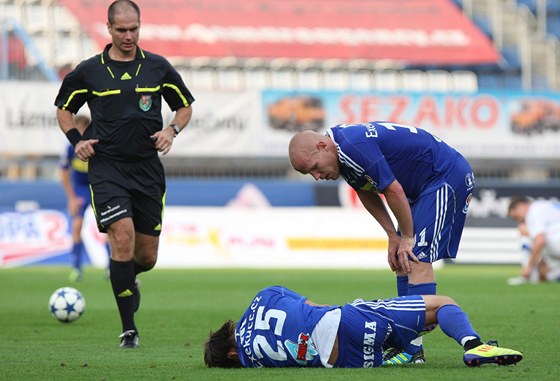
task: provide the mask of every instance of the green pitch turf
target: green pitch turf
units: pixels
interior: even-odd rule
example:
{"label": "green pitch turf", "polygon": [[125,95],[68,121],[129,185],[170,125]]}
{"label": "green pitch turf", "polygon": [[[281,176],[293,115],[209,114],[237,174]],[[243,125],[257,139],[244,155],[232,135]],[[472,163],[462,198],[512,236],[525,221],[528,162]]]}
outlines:
{"label": "green pitch turf", "polygon": [[[518,275],[518,266],[449,266],[437,271],[438,293],[452,296],[468,313],[475,328],[484,340],[498,339],[501,346],[521,350],[526,358],[516,366],[468,368],[462,363],[462,348],[438,329],[423,338],[427,364],[374,369],[245,369],[228,370],[205,368],[202,356],[204,342],[210,329],[217,329],[227,318],[238,319],[256,292],[267,285],[282,285],[293,289],[320,303],[344,304],[358,298],[382,298],[396,296],[394,277],[389,271],[309,270],[176,270],[157,269],[142,275],[142,304],[136,319],[140,334],[140,349],[127,351],[118,349],[120,324],[109,282],[102,270],[86,269],[84,281],[77,283],[68,282],[68,268],[44,267],[0,270],[0,380],[253,380],[492,380],[556,380],[560,378],[559,354],[560,284],[506,286],[506,278]],[[77,322],[61,324],[50,316],[47,305],[50,294],[60,286],[74,286],[82,292],[86,300],[86,312]]]}

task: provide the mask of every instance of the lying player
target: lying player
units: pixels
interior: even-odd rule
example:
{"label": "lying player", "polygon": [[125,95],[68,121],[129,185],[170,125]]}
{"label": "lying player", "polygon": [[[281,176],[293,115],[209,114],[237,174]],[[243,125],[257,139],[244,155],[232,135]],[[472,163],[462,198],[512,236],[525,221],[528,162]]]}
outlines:
{"label": "lying player", "polygon": [[472,367],[490,363],[509,365],[522,361],[523,355],[519,351],[484,344],[472,327],[466,314],[450,297],[433,295],[400,297],[391,299],[366,301],[359,299],[343,306],[319,305],[284,287],[276,286],[263,289],[256,295],[238,323],[228,320],[217,332],[211,332],[205,347],[204,361],[208,367],[339,367],[343,368],[378,367],[383,364],[383,347],[402,348],[421,333],[425,326],[439,324],[443,332],[461,344],[465,351],[463,358],[466,365]]}

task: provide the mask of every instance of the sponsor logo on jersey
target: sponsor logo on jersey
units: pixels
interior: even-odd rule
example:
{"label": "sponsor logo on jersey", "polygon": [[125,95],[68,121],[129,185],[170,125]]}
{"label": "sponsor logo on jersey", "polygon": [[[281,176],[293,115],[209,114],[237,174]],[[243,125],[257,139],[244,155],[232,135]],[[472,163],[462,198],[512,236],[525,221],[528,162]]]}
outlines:
{"label": "sponsor logo on jersey", "polygon": [[475,181],[473,173],[467,173],[465,177],[465,183],[467,187],[467,190],[470,190],[474,188]]}
{"label": "sponsor logo on jersey", "polygon": [[132,78],[128,72],[126,72],[121,76],[121,80],[128,80],[132,79]]}
{"label": "sponsor logo on jersey", "polygon": [[374,190],[372,191],[378,192],[378,185],[369,175],[365,175],[365,180],[368,182],[362,186],[361,189],[364,190],[369,191]]}
{"label": "sponsor logo on jersey", "polygon": [[369,368],[374,367],[375,361],[375,345],[377,329],[377,322],[375,321],[370,322],[366,321],[364,329],[363,346],[363,368]]}
{"label": "sponsor logo on jersey", "polygon": [[310,361],[314,359],[314,357],[318,355],[315,345],[309,334],[300,333],[298,337],[298,342],[296,343],[290,340],[286,340],[284,343],[286,348],[288,352],[298,363],[302,365],[306,365],[307,361]]}
{"label": "sponsor logo on jersey", "polygon": [[424,252],[420,252],[417,256],[418,259],[420,260],[426,258],[427,256]]}
{"label": "sponsor logo on jersey", "polygon": [[471,192],[467,197],[465,203],[465,205],[463,209],[463,213],[467,214],[470,204],[471,200],[472,200],[473,195]]}

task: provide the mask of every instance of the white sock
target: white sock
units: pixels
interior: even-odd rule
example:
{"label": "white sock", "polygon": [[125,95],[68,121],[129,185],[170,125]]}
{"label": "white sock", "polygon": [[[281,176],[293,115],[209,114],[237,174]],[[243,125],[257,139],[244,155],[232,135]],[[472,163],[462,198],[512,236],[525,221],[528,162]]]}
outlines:
{"label": "white sock", "polygon": [[466,342],[471,341],[469,340],[477,339],[477,337],[473,336],[465,336],[465,337],[461,339],[461,346],[464,346]]}

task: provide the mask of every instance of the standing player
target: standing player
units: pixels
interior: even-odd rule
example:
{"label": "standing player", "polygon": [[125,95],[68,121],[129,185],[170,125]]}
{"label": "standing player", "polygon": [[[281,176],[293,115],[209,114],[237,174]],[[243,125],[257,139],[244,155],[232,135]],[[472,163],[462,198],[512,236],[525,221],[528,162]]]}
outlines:
{"label": "standing player", "polygon": [[464,349],[463,362],[470,367],[491,363],[502,365],[511,365],[521,361],[523,356],[519,351],[484,344],[472,327],[467,316],[453,300],[446,296],[410,296],[381,300],[356,300],[352,303],[341,306],[319,305],[286,288],[276,286],[263,289],[256,295],[238,323],[228,320],[217,332],[211,332],[205,347],[204,359],[207,367],[316,367],[367,368],[378,367],[383,364],[382,348],[386,345],[402,348],[427,325],[439,324],[444,333],[458,342]]}
{"label": "standing player", "polygon": [[[74,147],[69,143],[64,151],[59,163],[61,176],[61,182],[67,197],[68,211],[71,221],[72,238],[73,244],[71,255],[72,255],[72,271],[70,275],[70,281],[79,281],[83,278],[82,265],[82,255],[84,250],[84,246],[81,235],[84,214],[86,209],[90,203],[90,192],[88,178],[88,163],[81,160],[75,155]],[[84,115],[77,115],[74,119],[75,125],[82,137],[90,123],[90,119]],[[106,247],[109,254],[110,248],[107,242]]]}
{"label": "standing player", "polygon": [[[357,125],[339,125],[328,129],[325,135],[310,131],[299,132],[290,140],[289,157],[293,168],[303,174],[310,174],[316,179],[336,180],[340,175],[354,188],[365,208],[380,224],[388,235],[388,263],[396,275],[398,295],[436,295],[436,282],[432,263],[443,258],[455,258],[464,226],[468,208],[474,186],[474,178],[471,167],[462,155],[438,138],[421,129],[389,122],[371,122]],[[387,357],[392,363],[425,362],[421,336],[405,348],[404,353],[389,351]],[[398,228],[395,227],[380,194],[384,196],[398,223]]]}
{"label": "standing player", "polygon": [[[175,137],[191,119],[193,98],[177,72],[164,57],[142,50],[138,45],[140,26],[140,8],[131,0],[118,0],[109,5],[107,27],[112,40],[102,53],[82,62],[65,77],[55,102],[60,127],[74,147],[78,158],[89,162],[89,181],[92,193],[92,203],[100,231],[107,232],[111,243],[110,278],[122,323],[121,348],[137,348],[139,344],[138,333],[134,318],[140,299],[136,278],[139,273],[152,269],[156,264],[166,190],[164,169],[157,153],[167,154],[171,148]],[[87,102],[92,114],[91,133],[86,140],[75,127],[72,116]],[[162,129],[162,97],[175,113],[171,123]]]}

